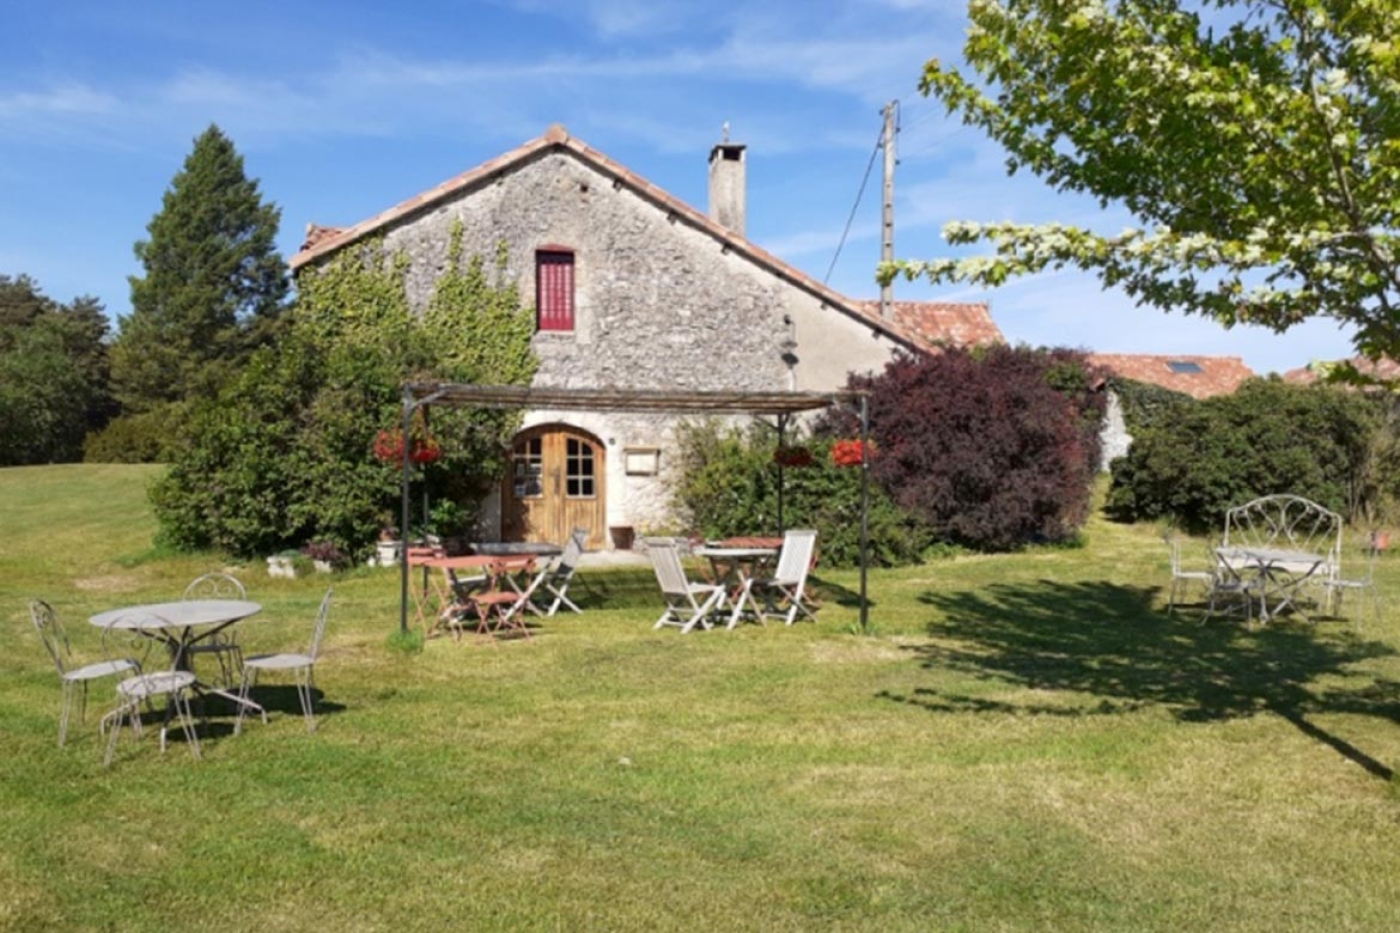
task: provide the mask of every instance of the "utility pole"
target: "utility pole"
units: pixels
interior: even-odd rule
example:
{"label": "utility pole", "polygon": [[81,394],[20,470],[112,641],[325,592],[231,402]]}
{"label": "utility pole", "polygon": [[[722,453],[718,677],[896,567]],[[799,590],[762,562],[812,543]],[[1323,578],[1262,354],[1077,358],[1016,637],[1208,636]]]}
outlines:
{"label": "utility pole", "polygon": [[[896,158],[895,151],[896,119],[898,100],[887,103],[882,112],[884,119],[882,141],[883,150],[882,229],[881,262],[893,262],[893,189]],[[881,319],[887,321],[892,320],[892,284],[883,284],[880,291],[879,310]]]}

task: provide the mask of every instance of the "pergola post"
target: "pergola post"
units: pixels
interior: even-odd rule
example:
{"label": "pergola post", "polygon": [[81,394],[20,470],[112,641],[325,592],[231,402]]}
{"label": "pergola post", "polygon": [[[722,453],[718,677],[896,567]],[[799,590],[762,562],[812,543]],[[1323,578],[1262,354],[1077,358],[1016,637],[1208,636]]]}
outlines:
{"label": "pergola post", "polygon": [[860,399],[861,486],[860,549],[860,608],[859,613],[860,629],[863,634],[868,632],[867,573],[868,561],[868,509],[869,497],[868,493],[869,453],[868,441],[869,427],[868,397],[861,394]]}
{"label": "pergola post", "polygon": [[[784,517],[784,493],[785,465],[783,459],[780,455],[777,460],[778,470],[777,497],[777,513],[778,535],[782,536],[786,529]],[[779,452],[785,447],[785,433],[787,418],[786,414],[779,414],[777,418],[777,445]]]}
{"label": "pergola post", "polygon": [[410,469],[411,469],[409,436],[411,417],[418,404],[414,397],[410,387],[405,386],[403,392],[402,423],[401,427],[402,449],[400,549],[399,557],[401,585],[400,614],[400,635],[406,635],[408,628],[407,622],[408,608],[409,576],[410,572],[408,558],[408,533],[410,517]]}

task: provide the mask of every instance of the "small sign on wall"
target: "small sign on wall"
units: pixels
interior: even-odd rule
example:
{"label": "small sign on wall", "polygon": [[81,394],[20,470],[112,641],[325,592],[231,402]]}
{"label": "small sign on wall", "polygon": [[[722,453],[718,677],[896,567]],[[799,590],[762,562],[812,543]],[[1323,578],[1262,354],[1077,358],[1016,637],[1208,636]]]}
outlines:
{"label": "small sign on wall", "polygon": [[626,447],[624,451],[624,459],[625,471],[627,475],[651,476],[659,472],[660,449],[655,447]]}

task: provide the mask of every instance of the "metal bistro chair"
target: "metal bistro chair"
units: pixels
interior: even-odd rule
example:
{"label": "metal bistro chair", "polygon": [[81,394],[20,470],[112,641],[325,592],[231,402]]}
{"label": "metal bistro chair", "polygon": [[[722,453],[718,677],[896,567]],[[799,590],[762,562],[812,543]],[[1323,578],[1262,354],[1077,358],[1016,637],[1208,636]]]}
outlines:
{"label": "metal bistro chair", "polygon": [[[1370,597],[1373,618],[1377,623],[1380,618],[1380,605],[1379,594],[1374,582],[1374,570],[1379,551],[1373,538],[1367,545],[1366,570],[1362,576],[1355,578],[1345,578],[1341,576],[1339,564],[1334,564],[1332,572],[1325,581],[1330,613],[1341,614],[1348,602],[1345,597],[1347,593],[1354,593],[1359,597],[1364,594]],[[1361,626],[1361,611],[1358,610],[1352,621],[1358,631]]]}
{"label": "metal bistro chair", "polygon": [[46,601],[35,599],[30,602],[31,620],[54,664],[60,677],[62,688],[62,705],[59,725],[58,746],[65,746],[73,694],[81,686],[80,703],[80,721],[84,720],[89,682],[96,679],[141,673],[141,664],[136,658],[118,658],[75,666],[70,644],[65,629],[53,608]]}
{"label": "metal bistro chair", "polygon": [[[239,712],[235,725],[235,734],[239,734],[248,705],[248,698],[259,671],[293,672],[297,691],[308,732],[315,732],[314,709],[313,705],[314,671],[324,633],[333,591],[328,588],[320,604],[308,649],[305,653],[281,653],[252,655],[244,658],[240,690]],[[266,723],[266,711],[261,714]]]}
{"label": "metal bistro chair", "polygon": [[1176,534],[1169,531],[1162,536],[1170,552],[1171,582],[1169,593],[1168,616],[1173,614],[1179,589],[1192,583],[1200,584],[1204,592],[1209,596],[1218,580],[1218,572],[1209,570],[1182,570],[1180,541]]}
{"label": "metal bistro chair", "polygon": [[[183,651],[187,647],[180,638],[165,643],[174,646],[169,669],[145,672],[117,682],[117,706],[103,717],[100,732],[110,731],[104,757],[104,767],[110,766],[123,725],[129,724],[135,737],[142,734],[142,707],[150,708],[155,697],[163,697],[166,705],[160,732],[160,750],[165,752],[171,719],[177,720],[194,758],[202,757],[188,694],[196,679],[184,662]],[[152,635],[168,628],[168,623],[158,616],[144,613],[127,613],[116,617],[104,627],[104,649],[120,643],[152,645],[156,643]]]}
{"label": "metal bistro chair", "polygon": [[[233,690],[242,666],[242,652],[230,628],[216,633],[205,639],[187,646],[184,651],[193,665],[194,655],[209,654],[216,658],[220,669],[220,687]],[[198,577],[187,586],[182,596],[183,600],[233,599],[241,600],[246,599],[245,586],[232,575],[222,572],[211,572]]]}
{"label": "metal bistro chair", "polygon": [[722,585],[690,582],[686,576],[675,541],[668,538],[646,538],[645,544],[667,608],[654,625],[653,630],[669,625],[679,627],[682,633],[690,632],[697,624],[708,630],[711,626],[710,615],[715,611],[724,597],[725,590]]}

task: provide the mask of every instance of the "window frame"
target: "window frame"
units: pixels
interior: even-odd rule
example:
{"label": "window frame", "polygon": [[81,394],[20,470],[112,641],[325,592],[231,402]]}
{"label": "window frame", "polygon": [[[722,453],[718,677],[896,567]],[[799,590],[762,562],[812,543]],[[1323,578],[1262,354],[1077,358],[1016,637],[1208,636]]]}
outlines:
{"label": "window frame", "polygon": [[536,304],[536,330],[542,333],[573,333],[576,326],[576,255],[574,250],[566,246],[547,244],[535,249]]}

